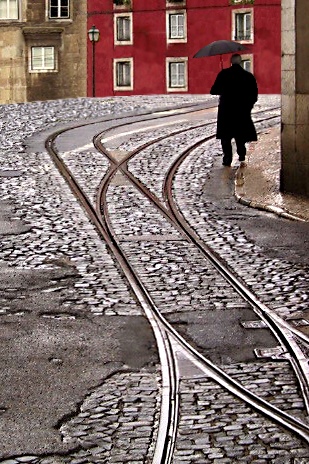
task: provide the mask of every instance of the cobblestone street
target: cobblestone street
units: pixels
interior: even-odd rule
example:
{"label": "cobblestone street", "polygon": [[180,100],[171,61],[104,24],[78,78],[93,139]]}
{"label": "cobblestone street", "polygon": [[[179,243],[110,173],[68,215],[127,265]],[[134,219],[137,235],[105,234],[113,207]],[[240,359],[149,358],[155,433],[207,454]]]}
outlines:
{"label": "cobblestone street", "polygon": [[[101,131],[108,151],[118,160],[155,137],[163,139],[147,147],[127,163],[127,170],[166,207],[163,184],[170,165],[187,147],[213,134],[216,111],[197,121],[210,125],[195,128],[196,121],[182,114],[173,122],[146,130],[153,122],[145,121],[145,127],[134,125],[119,135],[113,125],[115,117],[134,118],[144,113],[150,118],[164,108],[205,103],[216,105],[216,98],[201,95],[65,100],[2,106],[0,164],[0,328],[0,464],[44,464],[155,463],[155,444],[160,434],[165,387],[157,339],[140,300],[136,296],[121,267],[55,166],[44,147],[44,141],[52,132],[77,123],[94,122],[81,134],[80,130],[59,136],[55,146],[95,209],[100,180],[108,174],[110,163],[92,144],[92,137]],[[203,356],[250,392],[308,427],[307,405],[288,354],[279,352],[279,337],[261,325],[245,330],[245,323],[253,322],[251,307],[211,264],[168,217],[118,172],[110,184],[106,196],[110,225],[133,269],[161,314],[175,330]],[[253,158],[259,144],[250,147],[246,190],[237,189],[238,164],[228,169],[222,167],[220,143],[213,139],[203,143],[189,154],[176,173],[173,194],[179,210],[202,242],[221,257],[224,263],[275,316],[303,334],[300,348],[303,365],[308,365],[308,279],[309,223],[280,217],[266,209],[254,209],[237,202],[236,194],[247,198],[250,180],[257,179],[259,156]],[[178,352],[179,400],[178,434],[173,438],[175,449],[171,463],[248,463],[303,464],[309,461],[309,446],[305,439],[258,412],[225,389],[209,370],[198,367],[189,371]],[[258,130],[273,133],[280,125],[280,110],[271,109],[275,122],[255,122]],[[309,203],[305,199],[294,210],[295,198],[280,204],[304,220]],[[278,96],[261,96],[255,111],[280,105]],[[162,138],[179,128],[187,131],[168,139]],[[277,161],[271,158],[271,174]],[[250,177],[250,165],[256,173]],[[258,355],[269,349],[270,355]]]}

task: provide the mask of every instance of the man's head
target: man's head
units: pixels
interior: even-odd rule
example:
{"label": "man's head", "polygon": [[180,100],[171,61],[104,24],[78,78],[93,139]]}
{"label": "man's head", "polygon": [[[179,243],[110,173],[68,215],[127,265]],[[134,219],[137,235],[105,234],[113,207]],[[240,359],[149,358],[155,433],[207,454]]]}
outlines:
{"label": "man's head", "polygon": [[236,64],[240,65],[241,63],[241,56],[238,54],[233,54],[231,58],[231,63],[232,65]]}

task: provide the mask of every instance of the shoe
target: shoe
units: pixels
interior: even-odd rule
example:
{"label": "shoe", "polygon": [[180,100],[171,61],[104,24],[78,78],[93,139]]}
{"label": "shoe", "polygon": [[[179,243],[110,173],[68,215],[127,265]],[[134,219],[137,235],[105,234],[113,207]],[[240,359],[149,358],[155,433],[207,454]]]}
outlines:
{"label": "shoe", "polygon": [[222,165],[225,166],[231,166],[232,160],[231,158],[225,155],[223,157]]}
{"label": "shoe", "polygon": [[245,161],[240,161],[240,167],[246,167],[247,166],[247,162]]}

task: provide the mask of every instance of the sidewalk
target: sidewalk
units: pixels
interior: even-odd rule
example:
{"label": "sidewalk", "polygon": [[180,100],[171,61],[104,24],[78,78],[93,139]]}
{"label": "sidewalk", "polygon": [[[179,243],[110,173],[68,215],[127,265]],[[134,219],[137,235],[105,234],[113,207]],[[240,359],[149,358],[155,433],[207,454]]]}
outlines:
{"label": "sidewalk", "polygon": [[236,170],[235,183],[235,197],[242,203],[255,208],[268,210],[282,216],[305,221],[309,221],[309,198],[279,192],[280,158],[280,127],[275,127],[268,129],[259,136],[258,142],[252,143],[249,147],[247,157],[247,167]]}

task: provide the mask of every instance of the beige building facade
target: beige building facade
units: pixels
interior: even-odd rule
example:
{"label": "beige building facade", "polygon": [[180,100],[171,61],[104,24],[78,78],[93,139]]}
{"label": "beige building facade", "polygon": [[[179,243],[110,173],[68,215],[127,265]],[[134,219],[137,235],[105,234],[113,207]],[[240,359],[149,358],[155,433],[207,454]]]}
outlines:
{"label": "beige building facade", "polygon": [[87,0],[0,0],[0,103],[15,103],[40,100],[81,97],[86,95],[87,67],[86,63],[87,31]]}
{"label": "beige building facade", "polygon": [[309,0],[282,0],[282,154],[281,177],[281,190],[309,197],[309,77],[309,21]]}

